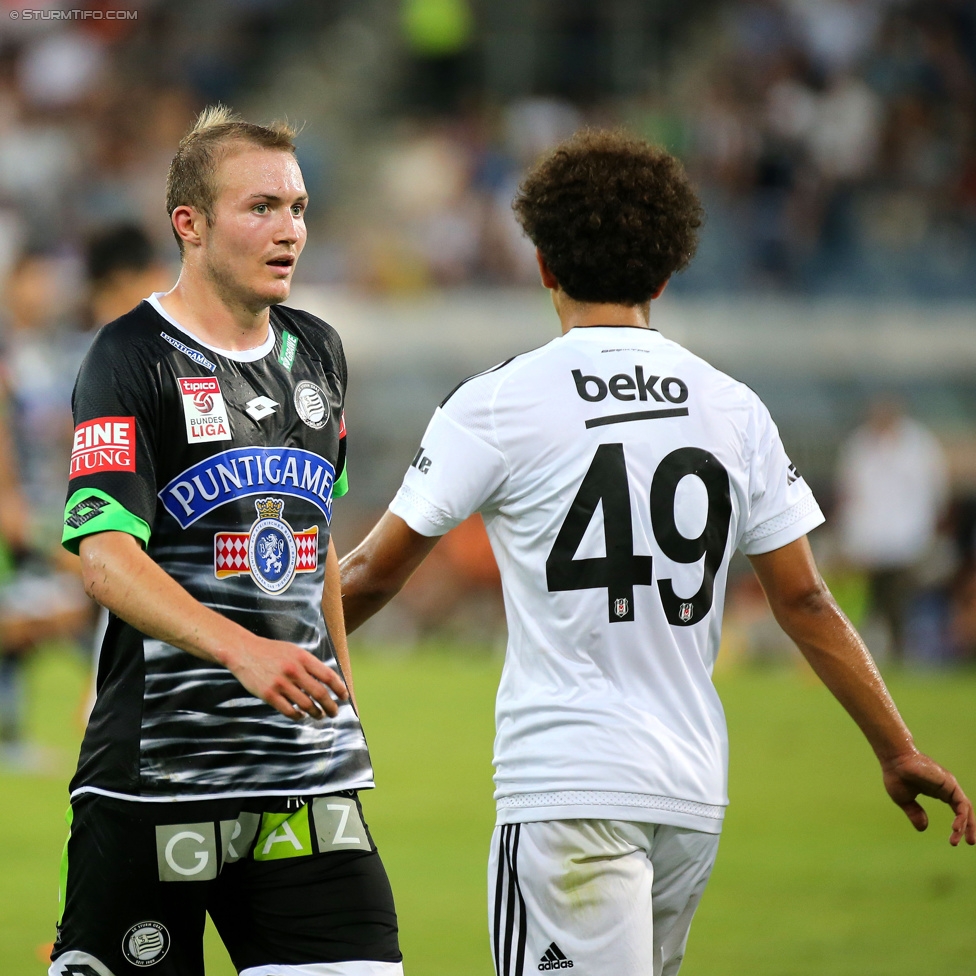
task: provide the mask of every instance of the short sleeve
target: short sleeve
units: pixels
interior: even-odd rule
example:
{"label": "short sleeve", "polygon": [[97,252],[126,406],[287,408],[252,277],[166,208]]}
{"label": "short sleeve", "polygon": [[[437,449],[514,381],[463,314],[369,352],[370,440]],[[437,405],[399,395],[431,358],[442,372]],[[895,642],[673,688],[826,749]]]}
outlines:
{"label": "short sleeve", "polygon": [[80,368],[72,399],[75,428],[72,447],[62,541],[64,548],[76,553],[83,536],[109,530],[124,531],[148,545],[156,506],[155,438],[159,409],[158,387],[154,370],[133,350],[129,351],[100,335]]}
{"label": "short sleeve", "polygon": [[753,416],[749,476],[748,511],[740,522],[741,532],[738,547],[745,555],[756,555],[774,550],[795,541],[825,521],[811,490],[787,455],[776,426],[765,407],[757,397]]}
{"label": "short sleeve", "polygon": [[340,420],[339,441],[336,468],[336,475],[333,490],[333,497],[338,498],[348,494],[349,487],[347,461],[347,438],[345,412],[343,409]]}
{"label": "short sleeve", "polygon": [[457,419],[440,407],[435,411],[418,450],[390,507],[390,511],[402,518],[416,532],[429,537],[442,535],[488,505],[506,480],[508,472],[505,457],[499,448],[489,443],[466,423]]}

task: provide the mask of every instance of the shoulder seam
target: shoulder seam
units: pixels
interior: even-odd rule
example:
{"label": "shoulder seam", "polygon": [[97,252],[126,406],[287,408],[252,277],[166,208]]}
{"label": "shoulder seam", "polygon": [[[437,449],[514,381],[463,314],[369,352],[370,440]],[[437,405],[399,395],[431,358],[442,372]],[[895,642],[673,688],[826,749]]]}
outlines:
{"label": "shoulder seam", "polygon": [[471,375],[461,380],[447,395],[438,406],[443,408],[459,389],[469,382],[478,378],[489,375],[503,369],[512,363],[525,357],[538,353],[543,349],[547,347],[550,343],[546,343],[541,346],[531,349],[515,355],[487,369]]}
{"label": "shoulder seam", "polygon": [[471,375],[461,380],[447,395],[438,406],[442,409],[459,389],[470,381],[480,377],[485,376],[502,369],[518,357],[514,356],[494,366],[480,372]]}

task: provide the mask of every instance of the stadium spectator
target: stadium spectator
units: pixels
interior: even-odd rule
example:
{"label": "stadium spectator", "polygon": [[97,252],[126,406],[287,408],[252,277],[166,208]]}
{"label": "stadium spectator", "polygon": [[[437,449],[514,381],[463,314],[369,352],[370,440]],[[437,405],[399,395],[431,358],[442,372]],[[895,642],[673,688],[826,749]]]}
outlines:
{"label": "stadium spectator", "polygon": [[[69,375],[75,376],[97,330],[129,311],[153,293],[164,290],[171,281],[170,270],[157,258],[154,243],[140,225],[122,224],[104,228],[91,236],[86,246],[85,263],[87,291],[81,314],[80,328],[73,338],[74,356]],[[92,636],[92,664],[89,690],[80,707],[81,725],[86,724],[95,702],[97,668],[101,646],[108,624],[108,610],[100,607]]]}
{"label": "stadium spectator", "polygon": [[[25,694],[23,668],[23,653],[27,648],[11,634],[1,634],[0,639],[0,763],[5,768],[29,768],[36,765],[23,741]],[[0,416],[0,490],[6,503],[3,507],[5,511],[0,518],[0,587],[9,580],[17,556],[26,550],[27,506],[19,483],[15,448],[7,425],[8,409],[4,398],[4,408]]]}
{"label": "stadium spectator", "polygon": [[48,639],[80,637],[90,621],[91,609],[76,572],[61,557],[57,543],[66,465],[71,443],[70,391],[72,362],[69,337],[57,321],[66,297],[58,284],[60,268],[50,255],[29,253],[16,260],[4,284],[2,309],[3,327],[2,385],[15,458],[3,457],[14,525],[9,515],[0,530],[11,551],[12,561],[0,586],[0,737],[4,744],[3,757],[8,764],[28,771],[44,768],[44,754],[24,740],[23,722],[26,703],[24,664],[27,655]]}
{"label": "stadium spectator", "polygon": [[171,282],[170,270],[157,256],[153,241],[142,227],[134,224],[122,224],[104,228],[91,237],[86,248],[86,274],[88,286],[84,325],[89,333],[112,321],[133,308],[150,295]]}
{"label": "stadium spectator", "polygon": [[[402,0],[399,24],[363,12],[337,19],[332,5],[295,4],[292,17],[270,17],[267,3],[180,9],[158,4],[130,22],[16,24],[0,54],[0,264],[19,241],[49,249],[70,245],[80,251],[91,226],[128,219],[151,227],[168,155],[198,101],[209,95],[247,90],[262,102],[268,97],[246,66],[296,22],[312,24],[303,45],[288,44],[295,73],[280,83],[308,96],[306,152],[321,154],[318,142],[333,147],[319,160],[331,191],[314,218],[323,230],[316,275],[391,291],[446,285],[525,282],[531,268],[507,204],[521,171],[581,121],[638,123],[649,97],[672,122],[657,138],[682,156],[700,184],[716,224],[727,221],[736,231],[716,240],[682,286],[687,289],[795,289],[811,293],[976,294],[972,106],[976,97],[976,18],[965,4],[850,0],[729,0],[717,5],[670,5],[682,25],[711,17],[713,29],[675,33],[650,82],[618,90],[601,66],[602,39],[593,35],[609,15],[593,0],[518,15],[519,88],[497,70],[477,66],[507,44],[497,22],[469,0]],[[402,187],[390,193],[400,161],[427,191],[448,175],[428,214],[404,211]],[[345,41],[353,37],[383,66],[372,72]],[[432,130],[388,123],[401,119],[406,103]],[[321,59],[315,40],[336,46],[338,57]],[[441,249],[430,245],[431,235],[443,235],[454,243]],[[329,75],[345,64],[355,80]],[[331,98],[311,97],[318,84]]]}
{"label": "stadium spectator", "polygon": [[867,575],[869,587],[869,612],[878,615],[886,628],[890,660],[899,664],[905,659],[905,624],[915,590],[914,573],[921,561],[930,551],[949,496],[945,454],[935,437],[919,423],[906,416],[898,402],[891,398],[878,398],[871,405],[867,422],[852,433],[841,449],[838,465],[838,527],[842,552],[849,562]]}

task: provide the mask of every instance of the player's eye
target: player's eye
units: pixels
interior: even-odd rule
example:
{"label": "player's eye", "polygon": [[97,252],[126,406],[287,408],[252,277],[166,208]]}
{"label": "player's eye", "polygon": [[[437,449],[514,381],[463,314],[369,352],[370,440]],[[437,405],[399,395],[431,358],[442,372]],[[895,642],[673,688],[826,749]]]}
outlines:
{"label": "player's eye", "polygon": [[297,217],[303,216],[305,209],[305,204],[294,204],[291,209],[293,215]]}
{"label": "player's eye", "polygon": [[269,207],[267,203],[262,203],[257,205],[253,208],[254,212],[260,214],[264,214],[269,212]]}

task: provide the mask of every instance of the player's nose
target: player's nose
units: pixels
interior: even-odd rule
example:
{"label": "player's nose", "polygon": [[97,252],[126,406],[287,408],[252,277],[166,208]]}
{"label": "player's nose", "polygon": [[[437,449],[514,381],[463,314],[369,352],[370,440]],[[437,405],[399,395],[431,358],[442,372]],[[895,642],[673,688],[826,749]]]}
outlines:
{"label": "player's nose", "polygon": [[294,216],[290,212],[282,216],[281,220],[276,223],[274,240],[275,244],[287,244],[294,245],[304,240],[305,234],[304,218]]}

